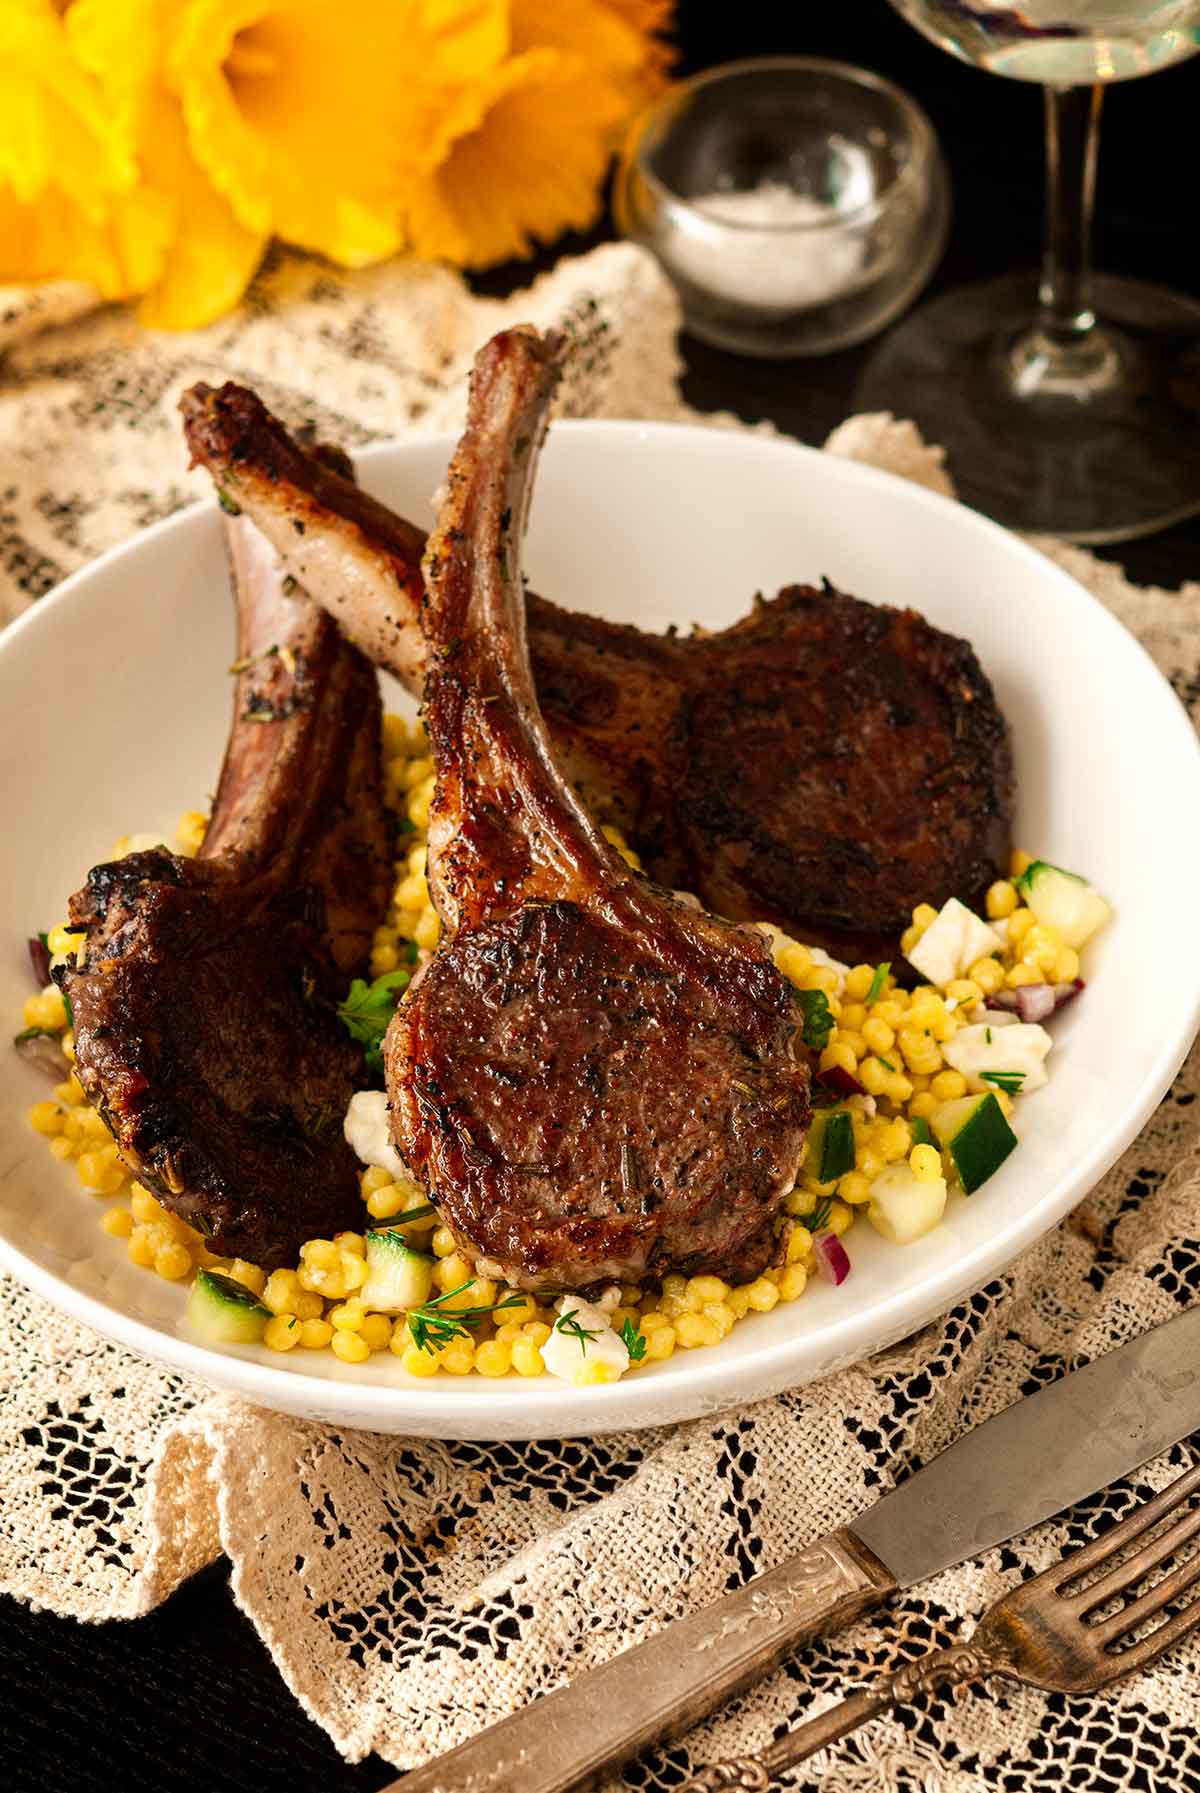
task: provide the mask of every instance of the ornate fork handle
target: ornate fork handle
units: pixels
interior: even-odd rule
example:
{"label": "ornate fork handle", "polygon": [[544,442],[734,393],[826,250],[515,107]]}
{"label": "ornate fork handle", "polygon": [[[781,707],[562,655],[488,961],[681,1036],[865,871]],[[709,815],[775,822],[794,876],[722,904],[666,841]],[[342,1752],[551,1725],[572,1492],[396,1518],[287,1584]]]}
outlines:
{"label": "ornate fork handle", "polygon": [[975,1646],[957,1646],[934,1652],[908,1664],[862,1692],[849,1697],[785,1735],[758,1756],[735,1758],[708,1766],[686,1783],[680,1793],[766,1793],[773,1777],[842,1738],[872,1718],[911,1701],[928,1690],[984,1680],[991,1675],[1004,1672],[1005,1664],[997,1657]]}

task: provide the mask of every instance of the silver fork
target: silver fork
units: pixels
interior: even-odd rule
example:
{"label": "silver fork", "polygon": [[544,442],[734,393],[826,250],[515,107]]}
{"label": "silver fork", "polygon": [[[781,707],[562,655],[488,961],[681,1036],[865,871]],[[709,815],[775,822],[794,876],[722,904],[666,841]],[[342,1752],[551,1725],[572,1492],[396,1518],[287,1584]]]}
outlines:
{"label": "silver fork", "polygon": [[[927,1691],[1000,1677],[1048,1691],[1084,1693],[1097,1691],[1150,1663],[1200,1625],[1200,1598],[1123,1648],[1121,1642],[1184,1595],[1200,1578],[1200,1551],[1178,1564],[1142,1595],[1106,1614],[1104,1609],[1139,1585],[1148,1573],[1177,1554],[1200,1530],[1200,1503],[1135,1552],[1126,1553],[1133,1541],[1185,1505],[1200,1489],[1200,1463],[1099,1538],[1003,1596],[981,1619],[969,1643],[929,1653],[793,1730],[757,1756],[732,1759],[707,1767],[686,1783],[680,1793],[709,1793],[736,1788],[741,1793],[764,1793],[773,1777],[851,1732],[871,1718],[908,1703]],[[1105,1571],[1080,1590],[1072,1586],[1096,1569]]]}

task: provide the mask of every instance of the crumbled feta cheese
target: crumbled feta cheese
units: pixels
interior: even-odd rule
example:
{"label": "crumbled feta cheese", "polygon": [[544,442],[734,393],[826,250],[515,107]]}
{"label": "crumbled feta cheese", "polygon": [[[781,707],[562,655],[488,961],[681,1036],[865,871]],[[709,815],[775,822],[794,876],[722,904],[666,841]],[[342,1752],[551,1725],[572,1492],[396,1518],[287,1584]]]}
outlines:
{"label": "crumbled feta cheese", "polygon": [[995,930],[957,899],[953,898],[946,903],[907,956],[910,963],[931,984],[941,988],[957,978],[964,976],[973,962],[999,950],[1002,942]]}
{"label": "crumbled feta cheese", "polygon": [[352,1097],[344,1119],[344,1137],[362,1164],[383,1168],[397,1178],[406,1174],[403,1163],[390,1140],[386,1093],[378,1090],[357,1091]]}
{"label": "crumbled feta cheese", "polygon": [[[559,1317],[549,1339],[540,1347],[545,1370],[563,1380],[574,1383],[585,1368],[600,1362],[611,1366],[618,1376],[629,1368],[629,1354],[625,1343],[609,1323],[608,1311],[575,1295],[563,1295],[556,1304]],[[574,1323],[568,1330],[560,1329],[564,1320]],[[591,1336],[582,1337],[581,1332]]]}
{"label": "crumbled feta cheese", "polygon": [[994,1022],[965,1027],[941,1047],[947,1063],[966,1078],[969,1092],[981,1092],[1001,1087],[984,1079],[982,1072],[1017,1074],[1021,1080],[1011,1094],[1025,1094],[1047,1083],[1044,1061],[1052,1044],[1052,1036],[1039,1025],[1019,1022],[996,1029]]}

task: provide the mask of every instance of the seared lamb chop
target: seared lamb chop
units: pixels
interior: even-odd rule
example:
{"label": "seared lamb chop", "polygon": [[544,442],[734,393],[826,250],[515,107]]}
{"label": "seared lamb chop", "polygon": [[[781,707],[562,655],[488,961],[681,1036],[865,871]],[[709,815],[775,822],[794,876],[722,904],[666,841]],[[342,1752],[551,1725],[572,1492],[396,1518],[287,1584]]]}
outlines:
{"label": "seared lamb chop", "polygon": [[476,358],[467,427],[449,472],[448,494],[426,552],[423,622],[430,649],[424,699],[438,782],[430,819],[428,877],[444,930],[439,947],[394,1015],[384,1046],[394,1143],[473,1259],[528,1287],[579,1287],[676,1269],[752,1277],[772,1258],[774,1217],[797,1172],[808,1118],[808,1072],[791,1051],[798,1014],[761,931],[738,928],[684,904],[632,872],[600,832],[560,769],[537,706],[526,642],[519,558],[536,450],[557,376],[559,344],[520,328],[497,336]]}
{"label": "seared lamb chop", "polygon": [[87,932],[79,963],[58,972],[73,1009],[77,1074],[137,1177],[224,1255],[241,1255],[268,1267],[293,1261],[302,1240],[353,1226],[362,1214],[355,1158],[341,1133],[345,1108],[361,1077],[361,1056],[335,1015],[333,1002],[363,961],[388,899],[392,838],[381,792],[381,713],[375,670],[300,591],[246,517],[225,524],[238,606],[238,655],[234,718],[211,822],[195,860],[156,849],[98,866],[70,903],[70,925]]}
{"label": "seared lamb chop", "polygon": [[[598,819],[620,824],[662,882],[696,891],[713,909],[737,919],[769,919],[845,958],[891,957],[915,904],[958,896],[972,904],[1006,867],[1010,847],[1012,770],[1005,723],[970,644],[931,627],[917,613],[867,605],[827,587],[788,587],[734,626],[711,636],[678,640],[568,612],[528,593],[528,634],[536,688],[560,764]],[[229,383],[218,391],[197,385],[182,401],[191,453],[255,520],[293,573],[368,653],[419,694],[426,660],[419,619],[421,532],[316,464],[249,391]]]}

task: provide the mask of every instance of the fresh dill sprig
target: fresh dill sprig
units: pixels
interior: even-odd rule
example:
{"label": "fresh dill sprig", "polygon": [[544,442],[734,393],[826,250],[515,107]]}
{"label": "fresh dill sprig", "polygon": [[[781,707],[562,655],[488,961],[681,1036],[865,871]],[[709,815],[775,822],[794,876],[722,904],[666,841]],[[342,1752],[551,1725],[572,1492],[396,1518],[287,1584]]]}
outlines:
{"label": "fresh dill sprig", "polygon": [[1019,1093],[1026,1076],[1025,1071],[997,1071],[985,1070],[980,1073],[981,1080],[992,1084],[997,1088],[1011,1095]]}
{"label": "fresh dill sprig", "polygon": [[626,1347],[631,1362],[639,1362],[645,1357],[647,1346],[646,1336],[639,1332],[630,1317],[625,1317],[619,1335]]}
{"label": "fresh dill sprig", "polygon": [[577,1310],[571,1309],[561,1315],[555,1324],[554,1330],[574,1339],[579,1343],[582,1354],[586,1356],[587,1344],[600,1336],[599,1330],[585,1328],[578,1319]]}
{"label": "fresh dill sprig", "polygon": [[444,1305],[474,1285],[472,1278],[457,1287],[408,1310],[407,1321],[412,1341],[417,1348],[431,1354],[457,1337],[470,1336],[486,1317],[517,1305],[524,1305],[526,1297],[515,1293],[497,1303],[462,1309],[448,1310]]}

